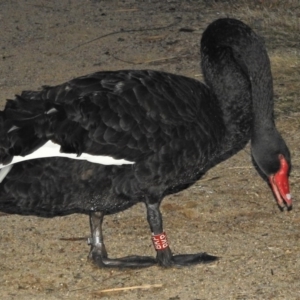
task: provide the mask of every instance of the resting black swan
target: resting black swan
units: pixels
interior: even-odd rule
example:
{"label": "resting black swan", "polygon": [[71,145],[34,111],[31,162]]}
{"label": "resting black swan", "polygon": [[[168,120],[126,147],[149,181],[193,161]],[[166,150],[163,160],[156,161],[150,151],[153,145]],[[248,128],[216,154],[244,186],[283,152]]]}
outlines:
{"label": "resting black swan", "polygon": [[[269,59],[262,40],[246,25],[238,20],[226,18],[215,21],[204,31],[201,43],[202,66],[206,85],[193,79],[167,73],[147,70],[140,71],[130,70],[111,72],[100,72],[77,78],[56,87],[45,86],[41,91],[25,91],[14,100],[9,100],[1,115],[0,156],[3,168],[1,172],[2,182],[0,186],[0,210],[9,213],[50,217],[75,213],[90,214],[91,236],[90,240],[91,250],[89,256],[99,267],[142,267],[158,264],[164,266],[196,264],[213,260],[217,257],[204,253],[181,255],[172,255],[163,227],[161,214],[159,209],[161,202],[165,196],[185,189],[197,181],[208,169],[242,149],[250,139],[253,160],[259,171],[269,181],[279,206],[291,208],[292,202],[289,190],[288,177],[291,166],[289,150],[275,127],[273,116],[273,90]],[[139,202],[144,202],[147,210],[147,216],[157,257],[130,256],[118,259],[108,259],[102,236],[103,216],[125,210]],[[47,153],[50,148],[55,151],[55,144],[64,153],[75,153],[79,158],[86,154],[92,154],[95,161],[99,158],[99,163],[56,157],[31,159],[35,157],[60,155],[58,151]],[[25,158],[29,160],[9,165]],[[48,150],[41,154],[40,149]]]}

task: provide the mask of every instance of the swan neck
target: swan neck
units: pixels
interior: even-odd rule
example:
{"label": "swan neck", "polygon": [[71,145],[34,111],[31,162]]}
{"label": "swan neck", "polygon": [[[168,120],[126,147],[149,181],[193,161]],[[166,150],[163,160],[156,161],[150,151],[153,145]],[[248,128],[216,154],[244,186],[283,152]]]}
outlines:
{"label": "swan neck", "polygon": [[273,112],[274,108],[273,93],[273,87],[272,76],[269,64],[264,66],[256,70],[249,69],[250,80],[251,84],[252,100],[254,119],[257,123],[261,123],[265,124],[273,120]]}

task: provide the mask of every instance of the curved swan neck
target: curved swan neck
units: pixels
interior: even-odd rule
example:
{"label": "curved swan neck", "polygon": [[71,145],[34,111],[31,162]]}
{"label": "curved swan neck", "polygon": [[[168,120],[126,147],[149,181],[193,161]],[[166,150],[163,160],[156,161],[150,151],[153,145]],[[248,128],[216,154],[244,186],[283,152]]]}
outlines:
{"label": "curved swan neck", "polygon": [[262,39],[257,35],[246,25],[236,20],[221,19],[209,27],[203,35],[201,43],[202,67],[205,79],[210,88],[215,94],[221,108],[225,115],[233,115],[230,121],[238,124],[235,118],[240,114],[247,118],[251,118],[254,128],[274,126],[273,119],[273,84],[269,58]]}
{"label": "curved swan neck", "polygon": [[274,108],[273,93],[273,83],[270,62],[269,58],[264,45],[258,36],[256,38],[257,43],[252,43],[245,54],[244,59],[245,63],[247,66],[249,76],[251,84],[252,101],[254,117],[254,124],[259,125],[269,124],[269,125],[273,124],[273,112]]}

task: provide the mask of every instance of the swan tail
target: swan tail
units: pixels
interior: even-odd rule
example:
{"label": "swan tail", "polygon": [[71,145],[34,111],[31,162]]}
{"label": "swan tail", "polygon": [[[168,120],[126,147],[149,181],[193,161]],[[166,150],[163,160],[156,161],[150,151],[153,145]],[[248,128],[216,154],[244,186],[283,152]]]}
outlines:
{"label": "swan tail", "polygon": [[12,160],[14,156],[25,156],[33,152],[46,143],[51,137],[53,135],[52,130],[53,119],[57,117],[54,113],[57,110],[50,108],[48,103],[41,101],[25,98],[24,93],[20,96],[16,96],[16,99],[12,100],[8,100],[4,110],[0,112],[0,164],[5,165],[9,164]]}

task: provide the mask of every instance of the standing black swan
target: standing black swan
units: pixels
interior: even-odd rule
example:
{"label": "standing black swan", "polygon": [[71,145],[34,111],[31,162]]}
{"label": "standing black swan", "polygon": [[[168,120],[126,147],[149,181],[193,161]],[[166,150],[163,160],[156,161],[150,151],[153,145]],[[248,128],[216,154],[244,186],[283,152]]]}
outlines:
{"label": "standing black swan", "polygon": [[[273,90],[269,59],[262,40],[246,25],[238,20],[226,18],[215,21],[204,31],[201,43],[202,67],[206,84],[182,76],[147,70],[140,71],[130,70],[111,72],[100,72],[77,78],[56,87],[45,86],[41,91],[25,91],[14,100],[8,100],[5,109],[1,112],[0,133],[0,159],[2,163],[0,191],[0,208],[2,212],[49,217],[78,213],[90,214],[91,233],[89,258],[100,267],[143,267],[158,264],[162,266],[187,265],[216,260],[215,256],[204,253],[181,255],[172,255],[163,227],[160,205],[165,196],[185,189],[197,181],[208,169],[242,149],[250,139],[253,160],[259,171],[269,182],[280,207],[292,207],[288,178],[291,166],[289,150],[275,127],[273,116]],[[116,259],[108,258],[102,235],[102,224],[104,216],[125,210],[139,202],[144,202],[147,210],[147,216],[157,257],[132,256]],[[72,156],[80,159],[88,153],[92,162],[52,156]]]}

